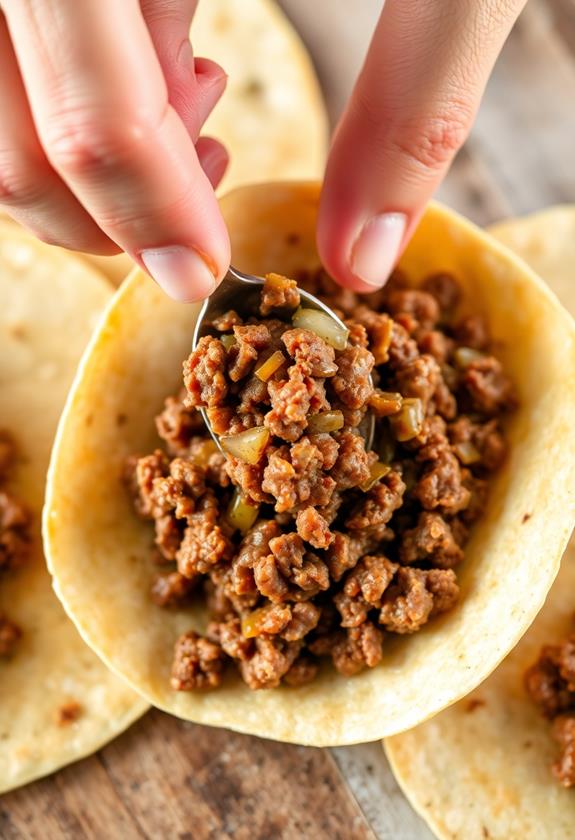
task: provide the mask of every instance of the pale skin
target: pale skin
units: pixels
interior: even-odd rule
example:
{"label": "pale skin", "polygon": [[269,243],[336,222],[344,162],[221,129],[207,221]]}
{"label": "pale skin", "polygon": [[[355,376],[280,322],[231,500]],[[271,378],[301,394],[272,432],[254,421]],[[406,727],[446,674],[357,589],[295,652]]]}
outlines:
{"label": "pale skin", "polygon": [[[226,273],[230,258],[229,238],[214,193],[229,161],[225,148],[216,140],[200,136],[203,124],[226,88],[226,71],[208,58],[194,58],[190,37],[196,0],[0,0],[0,207],[45,242],[101,255],[127,251],[172,297],[185,302],[207,297]],[[526,0],[386,0],[360,75],[333,138],[325,175],[317,232],[319,252],[326,267],[340,284],[359,291],[373,291],[386,281],[426,205],[468,135],[493,64]]]}

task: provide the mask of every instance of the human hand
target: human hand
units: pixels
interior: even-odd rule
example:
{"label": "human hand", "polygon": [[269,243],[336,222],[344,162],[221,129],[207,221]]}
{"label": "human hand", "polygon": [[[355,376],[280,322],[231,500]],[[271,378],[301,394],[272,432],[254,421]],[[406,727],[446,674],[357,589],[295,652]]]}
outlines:
{"label": "human hand", "polygon": [[213,190],[228,165],[225,149],[212,138],[199,138],[200,128],[225,89],[226,75],[220,66],[206,59],[194,59],[188,35],[197,0],[0,0],[0,163],[0,206],[44,241],[91,253],[111,254],[124,250],[146,268],[169,294],[183,301],[206,298],[226,271],[229,263],[229,239]]}
{"label": "human hand", "polygon": [[384,285],[433,192],[444,177],[456,153],[466,139],[495,59],[526,0],[386,0],[362,71],[333,140],[323,188],[318,226],[318,246],[324,265],[339,283],[357,291],[371,291]]}

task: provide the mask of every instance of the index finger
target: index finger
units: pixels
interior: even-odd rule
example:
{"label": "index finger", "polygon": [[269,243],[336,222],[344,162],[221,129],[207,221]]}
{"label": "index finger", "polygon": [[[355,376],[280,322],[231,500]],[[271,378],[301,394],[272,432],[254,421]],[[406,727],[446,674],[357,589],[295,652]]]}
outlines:
{"label": "index finger", "polygon": [[212,188],[199,163],[193,144],[176,111],[169,105],[166,84],[138,3],[133,0],[86,0],[62,5],[58,0],[6,0],[4,8],[37,130],[49,160],[96,222],[117,243],[150,270],[160,284],[175,297],[190,301],[209,295],[229,264],[229,240]]}

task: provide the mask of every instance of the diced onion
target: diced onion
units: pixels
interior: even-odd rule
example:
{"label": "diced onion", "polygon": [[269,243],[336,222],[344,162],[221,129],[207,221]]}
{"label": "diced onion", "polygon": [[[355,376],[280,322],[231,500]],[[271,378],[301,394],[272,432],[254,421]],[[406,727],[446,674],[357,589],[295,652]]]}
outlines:
{"label": "diced onion", "polygon": [[239,530],[243,534],[247,533],[257,519],[259,510],[259,506],[248,500],[235,488],[234,494],[228,506],[226,517],[232,527]]}
{"label": "diced onion", "polygon": [[345,349],[349,333],[348,329],[340,325],[331,317],[326,313],[319,310],[299,307],[293,315],[292,322],[295,327],[308,330],[316,334],[327,343],[336,349],[341,350]]}
{"label": "diced onion", "polygon": [[369,405],[377,417],[382,417],[391,415],[396,413],[401,409],[403,400],[402,394],[394,392],[387,392],[376,390],[369,399]]}
{"label": "diced onion", "polygon": [[256,427],[233,435],[221,436],[220,441],[223,451],[249,464],[255,465],[261,459],[270,437],[270,433],[268,429],[264,427]]}
{"label": "diced onion", "polygon": [[266,381],[281,367],[285,360],[284,354],[278,349],[255,370],[255,375],[262,381]]}
{"label": "diced onion", "polygon": [[313,434],[326,433],[330,433],[338,430],[342,428],[344,424],[344,420],[343,413],[339,410],[331,410],[312,415],[308,418],[307,431]]}
{"label": "diced onion", "polygon": [[372,488],[375,483],[389,473],[391,469],[390,465],[385,464],[380,461],[376,461],[370,468],[370,476],[360,485],[360,489],[366,492]]}
{"label": "diced onion", "polygon": [[454,353],[454,360],[457,367],[461,369],[468,367],[471,363],[484,357],[483,353],[472,348],[466,347],[458,347]]}
{"label": "diced onion", "polygon": [[389,419],[396,441],[403,442],[410,440],[420,434],[423,427],[424,418],[424,414],[422,401],[418,398],[408,398],[403,400],[402,406],[400,410],[397,414],[392,415]]}
{"label": "diced onion", "polygon": [[465,465],[470,465],[478,462],[481,458],[480,452],[471,441],[462,441],[464,442],[457,443],[453,445],[453,449],[459,460]]}
{"label": "diced onion", "polygon": [[236,343],[236,339],[234,335],[230,334],[224,334],[219,337],[226,350],[228,350]]}

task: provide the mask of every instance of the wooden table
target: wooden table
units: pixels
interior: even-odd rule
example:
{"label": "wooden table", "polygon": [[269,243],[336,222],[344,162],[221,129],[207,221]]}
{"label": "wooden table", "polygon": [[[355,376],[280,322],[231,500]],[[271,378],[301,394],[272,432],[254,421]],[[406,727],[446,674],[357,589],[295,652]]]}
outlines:
{"label": "wooden table", "polygon": [[[96,755],[0,799],[0,839],[61,840],[154,838],[262,840],[290,839],[363,840],[429,840],[432,836],[397,789],[379,743],[327,750],[296,747],[188,724],[154,711]],[[475,129],[440,192],[440,198],[483,225],[510,214],[523,214],[557,202],[575,202],[575,5],[574,0],[532,0],[508,41],[494,72]],[[334,118],[345,99],[381,0],[358,0],[351,18],[349,0],[284,0],[283,4],[298,24],[313,52],[325,87],[331,114]],[[318,9],[322,5],[332,25],[328,45],[325,40],[326,24]]]}

